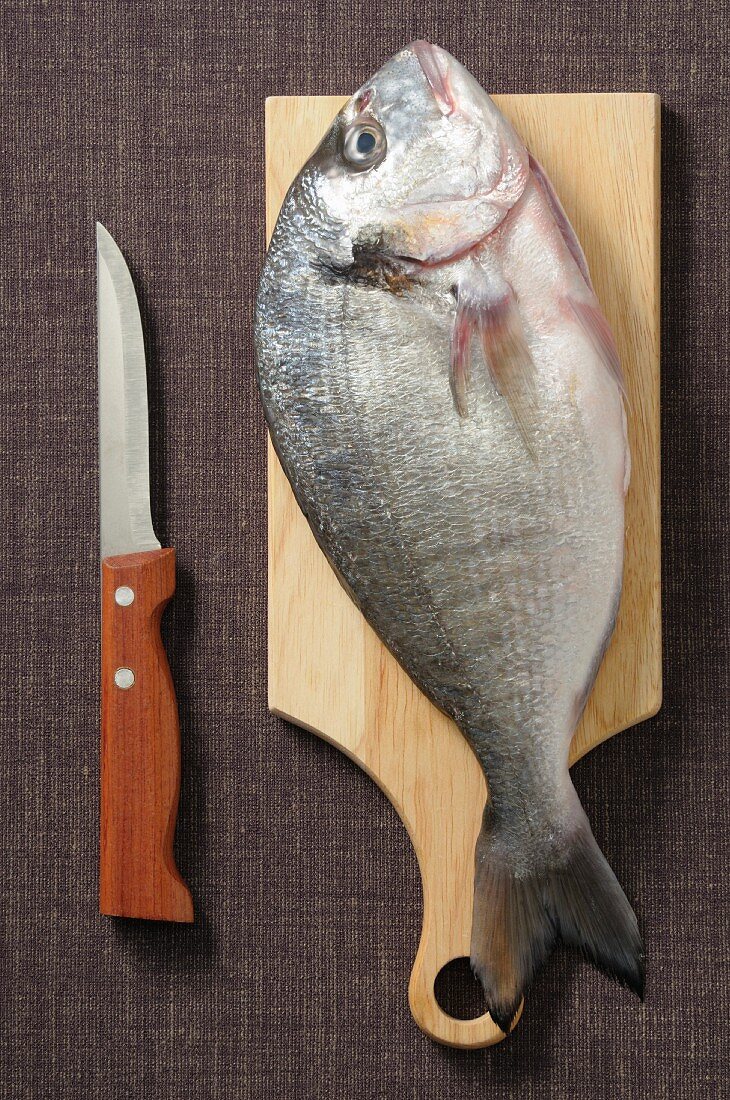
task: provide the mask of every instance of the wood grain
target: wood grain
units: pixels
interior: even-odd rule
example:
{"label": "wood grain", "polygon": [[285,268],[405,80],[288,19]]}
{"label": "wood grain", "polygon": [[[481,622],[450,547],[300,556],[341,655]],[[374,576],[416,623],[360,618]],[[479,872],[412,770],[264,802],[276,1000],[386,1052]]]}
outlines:
{"label": "wood grain", "polygon": [[[180,735],[174,687],[160,635],[161,614],[175,590],[175,553],[171,548],[110,558],[102,562],[101,773],[100,912],[109,915],[182,922],[193,921],[192,898],[175,865],[173,846],[180,785]],[[115,673],[120,669],[132,670],[135,682],[127,690],[116,685]],[[131,588],[135,599],[126,607],[116,602],[115,593],[119,587]]]}
{"label": "wood grain", "polygon": [[[410,1008],[419,1026],[434,1039],[452,1046],[481,1048],[504,1037],[487,1015],[466,1022],[450,1018],[435,1001],[434,980],[445,963],[469,954],[474,848],[487,791],[477,760],[456,727],[420,693],[345,595],[309,530],[270,445],[268,459],[269,703],[271,710],[327,739],[359,763],[389,796],[407,828],[418,857],[423,885],[423,930],[409,985]],[[613,734],[655,714],[661,703],[659,376],[659,99],[650,94],[602,94],[594,95],[494,96],[548,172],[584,247],[598,296],[615,334],[627,380],[633,474],[627,501],[624,589],[615,633],[572,745],[571,762]],[[266,102],[266,176],[267,232],[270,237],[282,200],[293,177],[325,131],[345,97],[273,97]]]}

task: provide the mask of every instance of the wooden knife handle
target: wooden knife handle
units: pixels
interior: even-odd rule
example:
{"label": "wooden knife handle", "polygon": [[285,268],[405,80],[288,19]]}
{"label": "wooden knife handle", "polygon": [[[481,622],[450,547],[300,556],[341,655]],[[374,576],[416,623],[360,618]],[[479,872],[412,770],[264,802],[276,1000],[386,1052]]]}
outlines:
{"label": "wooden knife handle", "polygon": [[174,863],[173,845],[180,786],[180,733],[174,686],[160,635],[161,616],[175,589],[175,550],[163,549],[108,558],[102,561],[100,911],[109,915],[184,922],[193,921],[192,898]]}

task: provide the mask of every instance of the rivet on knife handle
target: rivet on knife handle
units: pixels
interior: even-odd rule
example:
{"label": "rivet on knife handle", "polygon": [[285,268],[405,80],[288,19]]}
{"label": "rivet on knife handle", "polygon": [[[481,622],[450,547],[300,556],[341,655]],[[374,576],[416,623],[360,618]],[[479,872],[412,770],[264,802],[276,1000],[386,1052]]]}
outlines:
{"label": "rivet on knife handle", "polygon": [[194,912],[190,894],[174,863],[173,844],[180,783],[180,736],[174,687],[160,635],[160,619],[175,587],[175,553],[170,548],[108,558],[102,562],[102,712],[100,907],[105,914],[191,922]]}

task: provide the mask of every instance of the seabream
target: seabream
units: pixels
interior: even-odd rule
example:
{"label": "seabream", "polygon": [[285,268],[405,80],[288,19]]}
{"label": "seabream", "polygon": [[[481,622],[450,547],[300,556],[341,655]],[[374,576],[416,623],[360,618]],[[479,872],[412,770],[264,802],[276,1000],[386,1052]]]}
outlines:
{"label": "seabream", "polygon": [[584,254],[547,177],[484,90],[450,54],[424,41],[401,50],[349,100],[287,194],[268,251],[258,293],[255,330],[260,391],[275,448],[311,528],[342,582],[375,630],[423,691],[458,724],[485,768],[490,794],[477,847],[471,957],[495,1022],[508,1031],[528,982],[558,940],[577,947],[601,969],[643,995],[643,949],[634,913],[593,836],[567,771],[570,742],[613,629],[621,590],[625,497],[630,471],[621,370],[613,339],[593,290]]}

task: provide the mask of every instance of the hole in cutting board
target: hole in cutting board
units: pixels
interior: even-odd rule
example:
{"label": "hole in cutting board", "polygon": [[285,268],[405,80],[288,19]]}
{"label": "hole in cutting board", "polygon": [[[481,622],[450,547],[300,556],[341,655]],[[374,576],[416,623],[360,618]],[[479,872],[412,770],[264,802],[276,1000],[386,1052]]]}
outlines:
{"label": "hole in cutting board", "polygon": [[434,995],[441,1009],[453,1019],[462,1020],[475,1019],[485,1014],[487,1010],[482,986],[477,977],[472,973],[469,957],[461,957],[453,960],[443,966],[436,977],[434,985]]}

